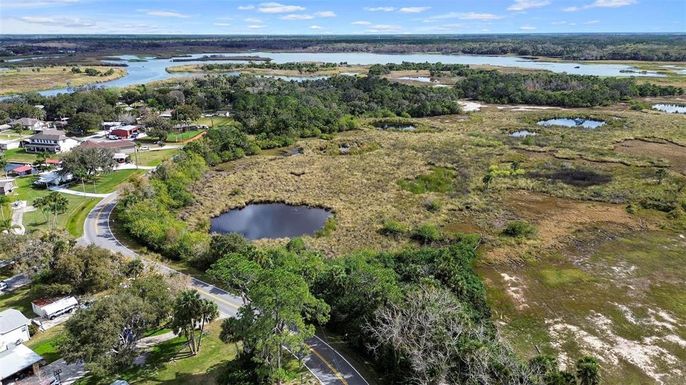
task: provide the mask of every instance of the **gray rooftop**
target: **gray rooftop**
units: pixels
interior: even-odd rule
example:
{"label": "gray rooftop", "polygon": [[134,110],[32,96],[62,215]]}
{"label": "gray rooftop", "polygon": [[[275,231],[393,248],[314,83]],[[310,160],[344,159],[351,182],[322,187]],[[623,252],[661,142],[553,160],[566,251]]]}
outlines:
{"label": "gray rooftop", "polygon": [[17,310],[13,309],[8,309],[0,312],[0,334],[5,334],[18,328],[28,325],[30,321],[23,314]]}
{"label": "gray rooftop", "polygon": [[39,133],[30,137],[30,139],[35,140],[52,140],[57,141],[66,139],[66,135],[64,131],[58,130],[46,130]]}

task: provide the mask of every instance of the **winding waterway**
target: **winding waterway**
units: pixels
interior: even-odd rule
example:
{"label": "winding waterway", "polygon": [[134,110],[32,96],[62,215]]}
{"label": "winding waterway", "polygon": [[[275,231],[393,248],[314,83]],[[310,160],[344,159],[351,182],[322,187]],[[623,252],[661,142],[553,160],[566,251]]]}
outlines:
{"label": "winding waterway", "polygon": [[[349,53],[315,53],[293,52],[244,52],[242,53],[231,53],[230,56],[257,56],[271,58],[273,63],[308,62],[347,63],[353,65],[365,65],[410,62],[418,63],[422,62],[475,65],[487,65],[539,70],[580,75],[613,76],[621,77],[640,76],[664,76],[651,71],[639,73],[626,71],[636,70],[633,66],[618,64],[591,64],[568,62],[556,62],[538,61],[519,57],[509,56],[461,55],[429,54],[399,54]],[[166,71],[167,67],[178,65],[233,63],[246,63],[246,61],[226,60],[205,61],[201,60],[190,60],[182,62],[172,62],[176,58],[156,59],[151,57],[141,58],[129,55],[118,56],[118,60],[104,60],[104,64],[123,63],[128,64],[127,73],[124,77],[96,85],[100,87],[123,87],[157,81],[175,77],[187,77],[189,73],[170,73]],[[61,88],[43,91],[40,93],[47,96],[74,91],[67,88]],[[183,59],[198,59],[208,55],[222,55],[217,53],[201,53],[187,56]]]}

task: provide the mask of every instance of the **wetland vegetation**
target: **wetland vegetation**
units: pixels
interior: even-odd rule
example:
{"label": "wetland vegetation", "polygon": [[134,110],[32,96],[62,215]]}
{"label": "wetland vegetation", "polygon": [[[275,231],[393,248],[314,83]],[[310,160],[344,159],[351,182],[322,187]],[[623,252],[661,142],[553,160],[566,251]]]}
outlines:
{"label": "wetland vegetation", "polygon": [[[501,72],[453,64],[403,63],[355,68],[365,76],[338,76],[295,83],[257,76],[210,76],[118,90],[92,90],[49,98],[29,94],[0,104],[0,111],[8,118],[41,113],[50,118],[90,113],[106,121],[121,113],[118,102],[157,110],[216,111],[231,107],[231,117],[224,117],[171,159],[149,159],[160,166],[148,176],[132,175],[123,187],[115,215],[120,226],[135,241],[186,269],[205,274],[237,296],[250,298],[255,307],[243,307],[244,320],[223,323],[221,338],[247,346],[253,361],[239,362],[232,381],[255,382],[253,377],[238,378],[245,372],[279,380],[284,372],[263,364],[274,358],[251,333],[259,333],[257,320],[270,325],[271,291],[288,294],[291,321],[306,335],[313,333],[313,324],[338,331],[353,350],[371,364],[385,383],[449,379],[459,384],[477,376],[493,383],[561,384],[575,382],[574,371],[599,367],[606,384],[680,383],[683,371],[686,313],[683,304],[686,215],[686,116],[648,111],[653,97],[677,103],[684,90],[671,85],[660,86],[635,80],[533,72]],[[207,64],[201,69],[215,73],[225,69],[278,70],[309,74],[349,70],[348,66],[321,64]],[[408,70],[445,83],[448,87],[403,84],[394,78],[408,77]],[[465,97],[487,103],[467,114],[458,103]],[[563,125],[596,129],[555,129]]]}

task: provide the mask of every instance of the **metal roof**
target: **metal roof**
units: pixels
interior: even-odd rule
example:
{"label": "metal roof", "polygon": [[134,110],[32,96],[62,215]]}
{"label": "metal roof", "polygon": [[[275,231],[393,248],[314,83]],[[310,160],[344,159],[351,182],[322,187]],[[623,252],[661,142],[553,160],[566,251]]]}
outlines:
{"label": "metal roof", "polygon": [[42,360],[43,358],[27,347],[23,345],[17,345],[0,353],[0,380],[3,380],[25,369]]}
{"label": "metal roof", "polygon": [[28,325],[30,321],[19,311],[15,309],[8,309],[0,312],[0,334],[5,334],[18,328]]}

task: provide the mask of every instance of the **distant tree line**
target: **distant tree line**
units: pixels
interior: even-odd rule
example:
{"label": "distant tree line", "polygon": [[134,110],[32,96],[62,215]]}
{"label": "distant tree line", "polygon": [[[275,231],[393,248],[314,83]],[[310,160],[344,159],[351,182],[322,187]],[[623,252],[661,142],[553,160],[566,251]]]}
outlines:
{"label": "distant tree line", "polygon": [[351,52],[406,53],[424,52],[450,54],[542,56],[574,60],[633,60],[656,61],[686,61],[686,37],[682,34],[596,34],[525,35],[497,35],[491,34],[475,35],[427,36],[416,35],[402,36],[337,36],[299,37],[287,36],[275,38],[228,36],[189,37],[165,36],[89,37],[16,37],[0,42],[0,52],[2,56],[64,54],[60,44],[70,42],[78,45],[78,53],[152,53],[170,56],[180,51],[191,53],[212,52],[234,52],[252,50],[266,50],[320,52]]}

